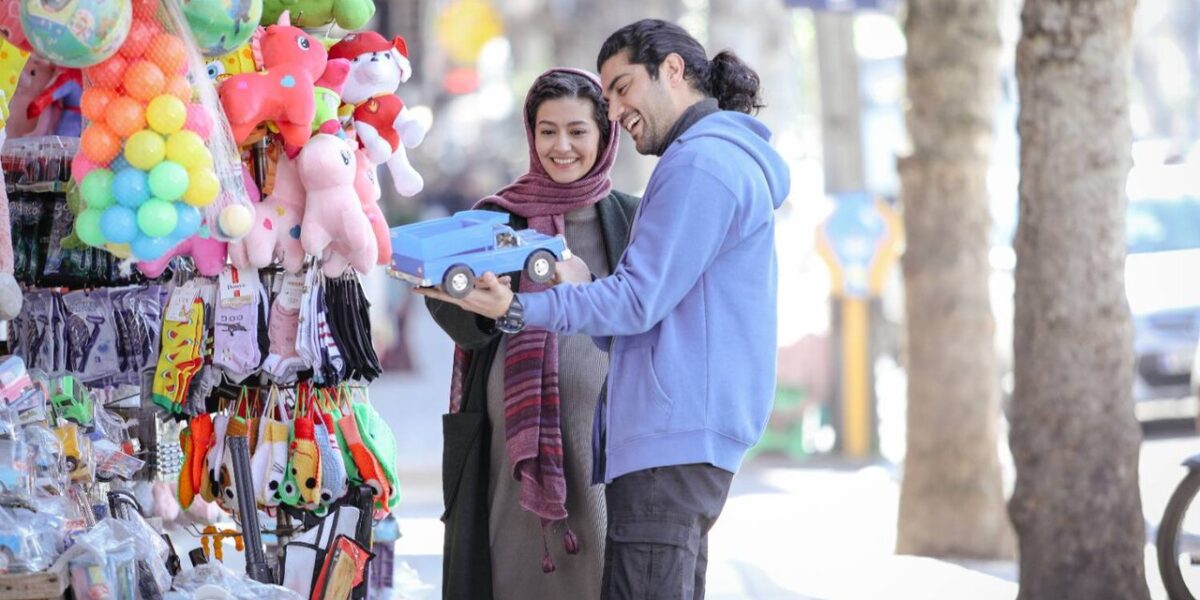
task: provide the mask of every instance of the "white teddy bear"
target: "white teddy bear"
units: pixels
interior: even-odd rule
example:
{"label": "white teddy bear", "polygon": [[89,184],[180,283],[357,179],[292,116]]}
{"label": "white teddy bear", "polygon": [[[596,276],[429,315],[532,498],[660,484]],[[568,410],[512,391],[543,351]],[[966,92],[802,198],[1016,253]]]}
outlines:
{"label": "white teddy bear", "polygon": [[329,49],[329,59],[343,58],[351,61],[350,72],[342,92],[343,110],[352,110],[349,116],[361,146],[373,164],[387,164],[397,192],[404,196],[413,196],[423,189],[423,179],[408,161],[405,148],[414,148],[422,142],[430,126],[414,116],[395,93],[401,83],[407,81],[413,72],[404,39],[398,36],[390,41],[373,31],[350,34]]}

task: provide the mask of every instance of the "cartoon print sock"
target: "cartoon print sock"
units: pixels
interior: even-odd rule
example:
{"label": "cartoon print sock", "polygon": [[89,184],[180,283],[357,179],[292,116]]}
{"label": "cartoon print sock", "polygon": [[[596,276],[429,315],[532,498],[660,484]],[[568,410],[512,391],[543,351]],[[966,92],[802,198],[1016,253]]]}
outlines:
{"label": "cartoon print sock", "polygon": [[[195,495],[195,490],[192,484],[192,477],[189,469],[184,468],[180,470],[177,483],[177,495],[180,505],[185,509],[191,505]],[[180,446],[183,453],[185,466],[189,464],[192,458],[193,450],[191,438],[191,427],[180,430],[179,434]]]}
{"label": "cartoon print sock", "polygon": [[224,455],[225,439],[229,421],[229,417],[223,414],[219,414],[213,417],[213,444],[206,457],[203,477],[199,491],[202,498],[209,502],[214,502],[219,492],[218,486],[219,480],[219,469]]}
{"label": "cartoon print sock", "polygon": [[[221,274],[221,297],[217,300],[215,328],[214,364],[222,368],[232,381],[241,382],[254,373],[262,362],[257,338],[258,332],[259,303],[263,301],[264,291],[256,276],[246,277],[230,267]],[[238,278],[240,282],[234,283],[231,278]],[[233,294],[240,294],[235,298],[229,298]]]}
{"label": "cartoon print sock", "polygon": [[354,416],[351,411],[344,415],[338,424],[362,482],[373,489],[377,507],[388,505],[389,491],[387,480],[380,467],[375,457],[366,447],[363,441]]}
{"label": "cartoon print sock", "polygon": [[188,428],[191,432],[192,453],[189,461],[185,466],[184,471],[188,472],[192,480],[191,486],[194,494],[200,492],[206,457],[214,442],[212,416],[206,412],[192,418]]}
{"label": "cartoon print sock", "polygon": [[395,471],[396,449],[394,436],[387,424],[370,404],[364,402],[355,404],[353,408],[361,437],[366,447],[376,459],[388,483],[389,494],[386,506],[395,507],[400,498],[398,477]]}
{"label": "cartoon print sock", "polygon": [[[263,505],[263,495],[262,491],[266,485],[266,481],[271,459],[271,445],[266,442],[265,432],[266,418],[255,420],[259,423],[249,424],[250,435],[263,443],[254,446],[251,458],[251,488],[254,492],[256,502]],[[262,432],[256,434],[256,429]]]}
{"label": "cartoon print sock", "polygon": [[202,365],[204,306],[202,301],[190,297],[191,292],[179,287],[175,293],[180,295],[178,300],[173,294],[168,310],[178,305],[174,312],[166,316],[162,329],[161,352],[157,363],[152,392],[154,403],[168,412],[181,413],[192,380]]}
{"label": "cartoon print sock", "polygon": [[[218,491],[216,495],[218,504],[227,511],[231,512],[237,508],[236,488],[233,477],[234,470],[232,452],[224,451],[216,480]],[[245,418],[234,416],[229,419],[225,438],[226,442],[237,437],[246,438],[248,434],[248,427]]]}
{"label": "cartoon print sock", "polygon": [[[315,427],[311,416],[296,417],[293,427],[294,438],[292,444],[290,475],[300,500],[297,505],[312,511],[319,506],[321,482],[321,468],[320,455],[315,438]],[[290,497],[296,495],[285,489],[285,494]]]}
{"label": "cartoon print sock", "polygon": [[272,419],[268,421],[264,434],[265,436],[263,443],[268,446],[269,459],[261,503],[265,506],[270,507],[277,506],[282,502],[283,484],[288,465],[288,448],[289,428],[285,423]]}
{"label": "cartoon print sock", "polygon": [[317,494],[319,506],[326,507],[345,495],[348,486],[344,470],[335,456],[329,434],[322,420],[318,417],[314,422],[314,436],[320,457],[321,483]]}
{"label": "cartoon print sock", "polygon": [[341,430],[337,425],[338,420],[340,420],[342,415],[340,409],[336,406],[332,406],[329,412],[321,413],[327,428],[331,434],[331,443],[338,448],[343,466],[350,484],[357,484],[362,482]]}

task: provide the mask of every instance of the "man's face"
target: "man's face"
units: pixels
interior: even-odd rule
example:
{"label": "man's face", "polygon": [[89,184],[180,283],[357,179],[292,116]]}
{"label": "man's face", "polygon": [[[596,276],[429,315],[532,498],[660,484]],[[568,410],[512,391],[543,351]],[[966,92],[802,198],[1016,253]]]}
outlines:
{"label": "man's face", "polygon": [[600,71],[604,93],[609,105],[609,118],[618,122],[631,136],[639,154],[649,154],[658,149],[678,117],[660,65],[658,79],[652,79],[644,65],[629,63],[627,50],[614,55],[604,62]]}

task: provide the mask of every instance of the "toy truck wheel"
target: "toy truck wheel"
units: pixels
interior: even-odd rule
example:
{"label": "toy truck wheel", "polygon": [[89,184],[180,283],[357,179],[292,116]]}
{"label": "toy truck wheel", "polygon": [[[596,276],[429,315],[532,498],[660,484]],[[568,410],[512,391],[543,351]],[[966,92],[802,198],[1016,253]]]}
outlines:
{"label": "toy truck wheel", "polygon": [[525,271],[526,276],[532,281],[536,283],[545,283],[551,280],[554,276],[556,263],[554,255],[550,252],[546,250],[537,250],[530,255],[526,260]]}
{"label": "toy truck wheel", "polygon": [[462,298],[466,296],[473,287],[475,277],[471,269],[465,265],[457,265],[450,268],[444,275],[442,285],[443,291],[455,298]]}

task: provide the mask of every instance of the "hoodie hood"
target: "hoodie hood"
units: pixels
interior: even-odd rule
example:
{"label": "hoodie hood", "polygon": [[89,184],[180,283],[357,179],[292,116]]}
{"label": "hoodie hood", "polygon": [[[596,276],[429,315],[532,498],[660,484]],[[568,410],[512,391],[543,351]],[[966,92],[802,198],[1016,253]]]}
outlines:
{"label": "hoodie hood", "polygon": [[719,111],[705,117],[690,127],[677,140],[683,144],[692,139],[703,137],[716,137],[730,142],[741,148],[754,159],[765,175],[774,206],[777,210],[790,193],[790,171],[782,158],[770,144],[771,132],[764,124],[749,115],[732,111]]}

